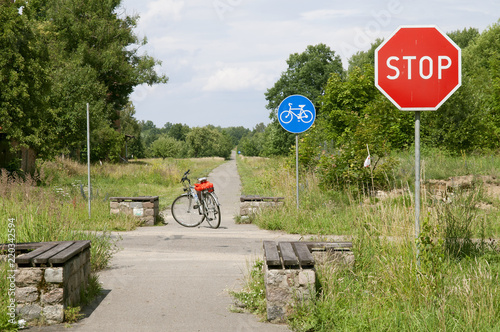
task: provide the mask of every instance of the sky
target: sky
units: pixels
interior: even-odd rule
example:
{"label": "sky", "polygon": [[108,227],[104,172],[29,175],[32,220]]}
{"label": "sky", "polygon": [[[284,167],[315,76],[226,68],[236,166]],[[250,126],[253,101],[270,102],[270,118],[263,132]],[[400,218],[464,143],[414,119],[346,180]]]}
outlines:
{"label": "sky", "polygon": [[496,0],[353,0],[349,1],[327,0],[267,0],[123,0],[119,15],[140,15],[135,34],[141,38],[147,37],[148,43],[140,48],[139,54],[147,53],[163,63],[155,69],[169,77],[168,83],[154,86],[141,85],[136,87],[131,97],[136,109],[136,119],[145,121],[152,120],[159,129],[167,122],[186,124],[191,127],[201,127],[209,124],[224,127],[241,126],[251,129],[259,123],[269,123],[269,112],[264,93],[273,86],[287,68],[286,61],[292,53],[303,53],[309,45],[326,44],[341,57],[345,69],[349,58],[357,52],[366,51],[377,38],[388,38],[400,25],[437,25],[444,33],[474,27],[481,32],[500,20],[500,1]]}

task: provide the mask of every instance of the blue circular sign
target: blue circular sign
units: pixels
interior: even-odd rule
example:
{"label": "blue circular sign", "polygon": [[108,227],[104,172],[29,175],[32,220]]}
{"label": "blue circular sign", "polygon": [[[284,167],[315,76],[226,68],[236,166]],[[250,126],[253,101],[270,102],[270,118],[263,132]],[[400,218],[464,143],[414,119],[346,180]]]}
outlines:
{"label": "blue circular sign", "polygon": [[307,98],[301,95],[293,95],[284,99],[281,103],[278,109],[278,119],[282,127],[289,132],[297,134],[301,133],[309,129],[312,125],[316,117],[316,112],[313,103]]}

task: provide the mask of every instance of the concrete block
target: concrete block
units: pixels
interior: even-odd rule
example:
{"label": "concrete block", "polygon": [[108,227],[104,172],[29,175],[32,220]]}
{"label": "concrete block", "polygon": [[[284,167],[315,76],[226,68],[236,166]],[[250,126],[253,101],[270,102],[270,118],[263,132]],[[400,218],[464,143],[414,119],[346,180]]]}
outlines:
{"label": "concrete block", "polygon": [[63,288],[53,288],[41,294],[41,302],[43,305],[47,305],[62,304],[63,302]]}
{"label": "concrete block", "polygon": [[36,286],[41,283],[43,274],[43,270],[40,268],[19,268],[15,273],[16,287]]}
{"label": "concrete block", "polygon": [[60,268],[47,268],[45,271],[45,281],[49,283],[63,283],[63,268],[59,267]]}
{"label": "concrete block", "polygon": [[15,296],[17,304],[18,303],[29,303],[37,301],[39,297],[38,288],[36,287],[31,287],[33,286],[29,287],[16,288],[16,292]]}
{"label": "concrete block", "polygon": [[42,308],[39,304],[19,304],[16,309],[16,313],[19,319],[23,319],[29,322],[30,321],[36,320],[41,318]]}
{"label": "concrete block", "polygon": [[142,226],[154,226],[155,218],[152,216],[149,216],[142,218]]}
{"label": "concrete block", "polygon": [[58,304],[54,305],[44,306],[42,310],[42,314],[44,318],[45,318],[48,324],[53,324],[62,323],[64,319],[64,306],[61,304]]}
{"label": "concrete block", "polygon": [[142,209],[143,207],[143,202],[130,202],[129,205],[130,208],[133,209]]}
{"label": "concrete block", "polygon": [[267,307],[267,317],[269,321],[277,323],[284,323],[293,310],[292,306],[295,300],[306,300],[312,297],[315,291],[315,271],[312,269],[301,270],[289,269],[267,269],[266,265],[265,272],[265,280]]}

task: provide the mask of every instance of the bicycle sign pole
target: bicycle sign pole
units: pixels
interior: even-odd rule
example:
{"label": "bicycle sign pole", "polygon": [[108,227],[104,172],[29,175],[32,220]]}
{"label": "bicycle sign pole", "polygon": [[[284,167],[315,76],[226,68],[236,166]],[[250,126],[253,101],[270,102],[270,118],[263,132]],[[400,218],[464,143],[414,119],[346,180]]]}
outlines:
{"label": "bicycle sign pole", "polygon": [[278,119],[282,127],[288,132],[296,134],[296,183],[297,209],[299,209],[299,159],[298,134],[302,133],[309,129],[313,124],[316,117],[316,112],[313,103],[307,98],[301,95],[293,95],[284,99],[278,107]]}

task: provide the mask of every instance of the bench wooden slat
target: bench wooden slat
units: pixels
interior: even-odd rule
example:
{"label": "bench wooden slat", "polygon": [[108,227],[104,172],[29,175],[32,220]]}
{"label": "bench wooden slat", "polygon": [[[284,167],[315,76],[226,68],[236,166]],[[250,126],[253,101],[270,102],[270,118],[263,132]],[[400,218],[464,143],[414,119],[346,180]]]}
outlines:
{"label": "bench wooden slat", "polygon": [[38,248],[30,252],[16,257],[16,263],[21,264],[27,264],[31,263],[31,260],[41,254],[51,249],[57,245],[56,243],[50,242],[48,243],[44,243],[40,246],[39,244]]}
{"label": "bench wooden slat", "polygon": [[279,244],[278,244],[283,262],[285,266],[299,266],[299,262],[296,256],[291,243],[289,242],[279,242]]}
{"label": "bench wooden slat", "polygon": [[48,250],[34,258],[33,261],[36,264],[46,264],[51,257],[54,256],[60,252],[74,244],[76,242],[70,241],[64,241],[66,242],[61,242],[59,243],[54,247],[49,250]]}
{"label": "bench wooden slat", "polygon": [[314,265],[315,261],[309,249],[305,243],[299,242],[293,242],[293,246],[301,266],[303,267],[306,266],[310,266]]}
{"label": "bench wooden slat", "polygon": [[240,202],[257,201],[275,201],[273,202],[283,201],[284,199],[284,197],[266,197],[251,195],[247,195],[249,196],[240,196]]}
{"label": "bench wooden slat", "polygon": [[80,241],[73,243],[73,244],[57,254],[49,258],[49,263],[54,264],[60,264],[64,263],[71,258],[76,255],[88,248],[90,248],[90,241],[88,240],[86,241]]}
{"label": "bench wooden slat", "polygon": [[277,247],[275,242],[273,241],[263,241],[264,250],[266,263],[269,266],[275,267],[276,266],[282,266],[281,261]]}
{"label": "bench wooden slat", "polygon": [[345,249],[352,248],[352,242],[304,242],[308,247],[310,251],[326,250]]}
{"label": "bench wooden slat", "polygon": [[[16,251],[20,251],[33,250],[37,249],[46,244],[56,243],[54,242],[33,242],[29,243],[15,243],[15,245]],[[9,244],[0,244],[0,251],[3,251],[8,250]]]}
{"label": "bench wooden slat", "polygon": [[140,196],[136,197],[111,197],[109,198],[111,202],[115,201],[120,202],[125,201],[144,202],[154,202],[154,201],[159,199],[159,196]]}

